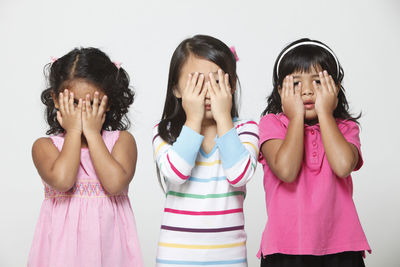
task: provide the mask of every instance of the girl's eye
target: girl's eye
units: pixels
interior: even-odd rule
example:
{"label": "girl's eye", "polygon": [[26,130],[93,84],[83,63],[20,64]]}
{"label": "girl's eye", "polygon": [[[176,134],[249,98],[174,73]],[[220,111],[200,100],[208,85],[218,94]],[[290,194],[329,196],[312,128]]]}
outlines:
{"label": "girl's eye", "polygon": [[313,80],[318,84],[320,84],[320,80]]}
{"label": "girl's eye", "polygon": [[219,84],[219,80],[216,80],[216,83]]}
{"label": "girl's eye", "polygon": [[294,86],[298,86],[299,84],[299,82],[297,80],[295,83],[294,81]]}

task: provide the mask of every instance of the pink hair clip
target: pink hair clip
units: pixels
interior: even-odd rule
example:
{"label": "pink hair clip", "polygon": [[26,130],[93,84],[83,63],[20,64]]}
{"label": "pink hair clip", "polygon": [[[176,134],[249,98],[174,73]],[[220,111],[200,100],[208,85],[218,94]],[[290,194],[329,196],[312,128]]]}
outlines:
{"label": "pink hair clip", "polygon": [[113,63],[117,68],[119,70],[121,68],[122,62],[118,62],[114,61]]}
{"label": "pink hair clip", "polygon": [[50,57],[51,63],[52,65],[56,60],[57,62],[58,58],[53,56]]}
{"label": "pink hair clip", "polygon": [[234,46],[231,46],[230,49],[235,58],[236,61],[239,61],[239,58],[238,57]]}

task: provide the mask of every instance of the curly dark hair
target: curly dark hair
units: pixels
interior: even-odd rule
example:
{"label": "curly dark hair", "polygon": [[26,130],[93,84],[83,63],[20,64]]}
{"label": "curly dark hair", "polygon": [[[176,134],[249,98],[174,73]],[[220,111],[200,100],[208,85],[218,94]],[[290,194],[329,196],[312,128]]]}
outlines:
{"label": "curly dark hair", "polygon": [[[336,85],[340,86],[340,90],[338,94],[338,104],[333,114],[335,118],[351,120],[357,123],[359,118],[361,117],[361,113],[356,116],[352,116],[349,112],[349,106],[345,94],[345,90],[342,84],[344,73],[343,69],[339,62],[336,63],[335,59],[332,54],[325,49],[317,45],[308,44],[295,47],[284,55],[279,64],[279,73],[277,73],[277,66],[279,59],[284,52],[294,45],[301,42],[311,41],[320,44],[329,48],[328,46],[319,41],[306,38],[302,38],[291,43],[284,48],[278,56],[275,62],[273,72],[273,91],[269,96],[267,102],[267,106],[261,115],[263,116],[269,113],[277,114],[282,112],[282,107],[281,100],[278,89],[282,84],[285,77],[296,71],[303,72],[308,72],[313,67],[320,66],[323,70],[327,70],[332,77]],[[337,66],[339,63],[339,69]]]}
{"label": "curly dark hair", "polygon": [[46,65],[44,71],[48,84],[48,88],[43,91],[41,95],[41,101],[46,106],[45,115],[47,121],[49,125],[49,129],[45,134],[57,134],[65,132],[57,120],[57,113],[53,99],[52,94],[56,96],[66,88],[71,81],[78,79],[82,79],[94,85],[102,90],[108,98],[108,108],[102,130],[127,130],[130,126],[130,122],[127,116],[128,109],[134,100],[134,93],[129,85],[130,81],[129,76],[125,70],[116,66],[105,53],[98,49],[89,47],[90,48],[75,48],[67,54],[53,62]]}

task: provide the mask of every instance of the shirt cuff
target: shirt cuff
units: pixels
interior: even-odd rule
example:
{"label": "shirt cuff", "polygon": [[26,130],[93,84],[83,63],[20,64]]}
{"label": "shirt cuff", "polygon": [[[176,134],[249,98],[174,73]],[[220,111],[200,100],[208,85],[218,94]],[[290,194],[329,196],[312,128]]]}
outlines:
{"label": "shirt cuff", "polygon": [[248,155],[248,152],[242,143],[239,137],[235,128],[232,129],[220,137],[215,140],[221,156],[222,165],[225,170],[233,166],[247,155]]}
{"label": "shirt cuff", "polygon": [[196,158],[204,137],[193,130],[189,127],[183,126],[179,136],[171,148],[183,159],[190,165],[193,166],[195,162]]}

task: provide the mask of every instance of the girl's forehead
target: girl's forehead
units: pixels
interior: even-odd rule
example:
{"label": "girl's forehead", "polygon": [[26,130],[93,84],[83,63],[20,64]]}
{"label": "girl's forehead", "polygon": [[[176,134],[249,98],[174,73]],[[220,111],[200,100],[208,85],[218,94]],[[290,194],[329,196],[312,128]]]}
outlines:
{"label": "girl's forehead", "polygon": [[181,73],[185,75],[192,73],[198,72],[200,73],[207,74],[210,72],[218,72],[216,71],[220,68],[218,65],[213,62],[203,58],[190,55],[182,67],[181,72]]}
{"label": "girl's forehead", "polygon": [[74,94],[92,94],[97,91],[100,93],[104,93],[103,90],[94,84],[83,79],[75,79],[65,84],[65,86],[63,86],[62,90],[67,89],[70,91],[74,92]]}

